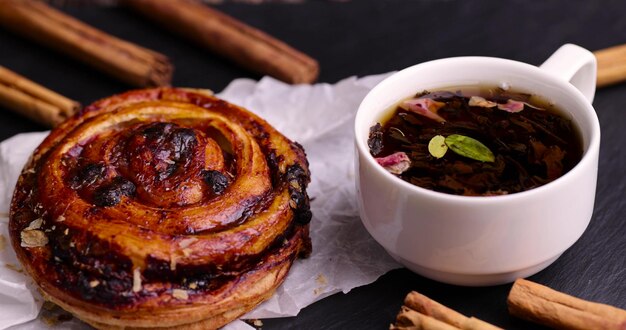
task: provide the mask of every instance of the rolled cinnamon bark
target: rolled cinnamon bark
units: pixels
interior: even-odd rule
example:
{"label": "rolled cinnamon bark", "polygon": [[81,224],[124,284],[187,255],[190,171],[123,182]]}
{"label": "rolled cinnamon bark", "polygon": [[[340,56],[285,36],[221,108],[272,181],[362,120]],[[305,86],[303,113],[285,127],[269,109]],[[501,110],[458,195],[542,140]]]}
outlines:
{"label": "rolled cinnamon bark", "polygon": [[509,312],[514,316],[551,327],[562,329],[609,329],[621,330],[626,329],[626,310],[603,304],[586,301],[557,291],[524,279],[517,279],[514,284],[507,299]]}
{"label": "rolled cinnamon bark", "polygon": [[602,87],[614,84],[626,80],[626,45],[619,45],[617,46],[611,47],[599,50],[594,52],[598,63],[597,79],[597,87]]}
{"label": "rolled cinnamon bark", "polygon": [[396,319],[396,324],[390,326],[390,330],[459,330],[459,328],[413,310],[405,306],[401,306],[401,310]]}
{"label": "rolled cinnamon bark", "polygon": [[477,329],[494,330],[499,328],[481,320],[473,317],[468,317],[449,308],[417,292],[413,291],[406,296],[404,304],[410,308],[425,315],[427,315],[460,329],[470,330]]}
{"label": "rolled cinnamon bark", "polygon": [[406,296],[404,303],[396,319],[396,323],[391,325],[390,329],[402,330],[407,329],[416,330],[420,329],[429,330],[449,330],[454,329],[475,330],[496,330],[500,328],[473,317],[468,317],[449,308],[417,292],[413,291]]}
{"label": "rolled cinnamon bark", "polygon": [[18,34],[38,42],[82,61],[100,70],[134,86],[162,86],[170,84],[173,68],[167,57],[161,54],[122,40],[105,33],[67,15],[39,1],[27,0],[22,1],[12,0],[5,0],[0,7],[0,25]]}
{"label": "rolled cinnamon bark", "polygon": [[62,122],[74,113],[79,107],[79,103],[54,92],[4,67],[0,66],[0,105],[14,111],[48,127],[53,127]]}
{"label": "rolled cinnamon bark", "polygon": [[250,70],[275,77],[288,83],[311,83],[317,79],[319,68],[317,61],[259,30],[249,26],[233,18],[196,1],[190,0],[164,1],[140,0],[125,0],[121,2],[137,12],[161,24],[183,36],[225,57]]}

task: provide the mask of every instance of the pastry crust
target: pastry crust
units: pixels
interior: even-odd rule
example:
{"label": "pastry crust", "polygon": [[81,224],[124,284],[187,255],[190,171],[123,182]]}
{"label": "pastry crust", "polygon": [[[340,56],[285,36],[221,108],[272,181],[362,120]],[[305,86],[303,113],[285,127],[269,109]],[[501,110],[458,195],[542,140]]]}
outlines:
{"label": "pastry crust", "polygon": [[310,176],[304,151],[300,145],[289,140],[256,115],[199,90],[160,88],[128,92],[96,102],[54,130],[36,150],[20,176],[12,202],[9,228],[16,255],[47,298],[86,322],[99,329],[208,329],[220,327],[242,315],[270,297],[285,278],[295,258],[308,255],[311,249],[307,226],[311,217],[306,189]]}

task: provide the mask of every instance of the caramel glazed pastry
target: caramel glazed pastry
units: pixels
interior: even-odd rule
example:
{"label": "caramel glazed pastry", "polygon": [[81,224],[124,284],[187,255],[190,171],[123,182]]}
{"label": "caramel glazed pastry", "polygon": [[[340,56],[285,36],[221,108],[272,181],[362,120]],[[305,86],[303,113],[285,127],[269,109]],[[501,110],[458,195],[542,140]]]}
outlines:
{"label": "caramel glazed pastry", "polygon": [[10,231],[13,246],[21,263],[39,286],[45,297],[94,327],[104,329],[207,329],[218,328],[239,317],[270,297],[283,281],[295,258],[310,255],[309,224],[311,217],[306,187],[311,178],[303,148],[282,135],[262,119],[242,108],[228,103],[200,90],[161,88],[133,91],[101,100],[87,107],[52,131],[35,151],[20,176],[11,204]]}

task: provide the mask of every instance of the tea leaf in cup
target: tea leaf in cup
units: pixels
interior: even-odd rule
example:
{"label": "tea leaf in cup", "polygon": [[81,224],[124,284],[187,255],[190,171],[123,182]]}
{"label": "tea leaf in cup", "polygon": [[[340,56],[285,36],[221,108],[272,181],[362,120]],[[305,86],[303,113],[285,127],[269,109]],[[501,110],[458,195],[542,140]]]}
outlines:
{"label": "tea leaf in cup", "polygon": [[428,146],[428,150],[431,155],[436,158],[442,158],[446,153],[448,149],[448,147],[445,142],[445,137],[441,135],[437,135],[430,139]]}
{"label": "tea leaf in cup", "polygon": [[453,134],[445,138],[445,144],[454,152],[462,156],[476,160],[484,162],[493,162],[495,159],[495,157],[488,147],[473,138],[457,134]]}

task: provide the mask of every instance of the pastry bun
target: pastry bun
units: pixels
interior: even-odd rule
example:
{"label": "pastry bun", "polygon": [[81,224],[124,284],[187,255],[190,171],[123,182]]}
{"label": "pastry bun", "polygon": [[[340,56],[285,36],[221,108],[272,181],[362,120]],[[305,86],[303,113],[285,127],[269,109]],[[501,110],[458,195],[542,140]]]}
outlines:
{"label": "pastry bun", "polygon": [[285,278],[294,260],[310,253],[309,223],[311,216],[306,188],[311,178],[303,148],[282,135],[261,118],[242,108],[219,99],[202,90],[158,88],[130,92],[101,100],[89,106],[53,130],[35,151],[19,178],[12,201],[9,228],[13,246],[21,263],[39,286],[45,297],[94,327],[104,329],[205,329],[218,328],[239,317],[270,297]]}

